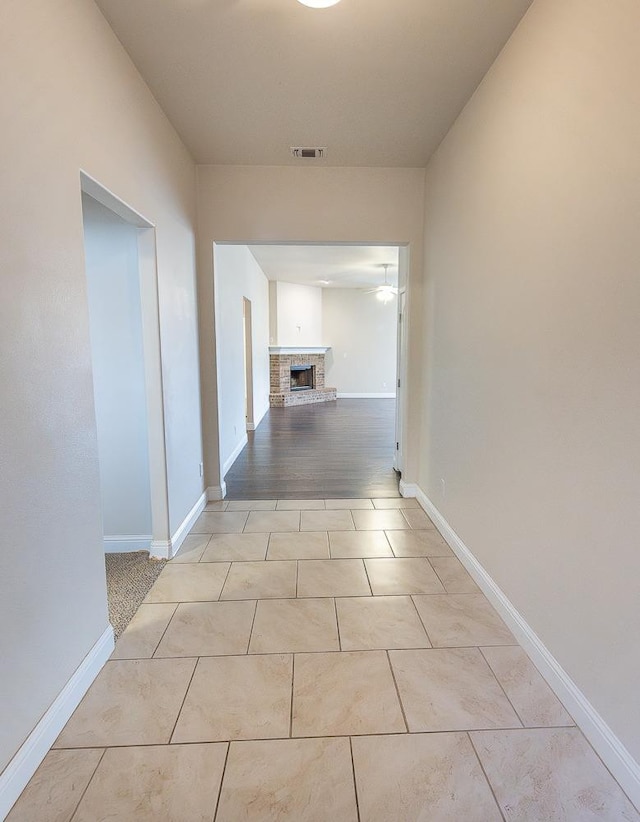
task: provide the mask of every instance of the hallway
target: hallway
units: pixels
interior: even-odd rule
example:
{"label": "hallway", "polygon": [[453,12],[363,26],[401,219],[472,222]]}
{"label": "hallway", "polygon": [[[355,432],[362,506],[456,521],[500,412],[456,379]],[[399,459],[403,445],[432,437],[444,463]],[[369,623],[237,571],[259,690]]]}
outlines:
{"label": "hallway", "polygon": [[638,814],[415,500],[397,498],[209,502],[176,557],[166,566],[107,663],[9,816],[10,822],[95,822],[99,820],[174,822],[290,820],[294,822],[431,822],[513,820],[639,820]]}
{"label": "hallway", "polygon": [[398,476],[393,469],[395,438],[395,399],[340,399],[333,402],[286,408],[271,408],[255,432],[248,434],[249,442],[225,477],[228,499],[359,498],[394,497],[398,495]]}

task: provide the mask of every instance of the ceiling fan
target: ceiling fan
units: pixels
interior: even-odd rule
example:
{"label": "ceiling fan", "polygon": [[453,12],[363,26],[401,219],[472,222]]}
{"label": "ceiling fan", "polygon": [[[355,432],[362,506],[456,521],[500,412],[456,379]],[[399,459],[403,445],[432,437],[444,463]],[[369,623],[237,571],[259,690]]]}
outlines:
{"label": "ceiling fan", "polygon": [[391,264],[383,264],[384,272],[384,282],[382,285],[366,290],[365,293],[376,293],[377,297],[383,302],[389,302],[394,296],[398,294],[398,289],[388,282],[388,269]]}

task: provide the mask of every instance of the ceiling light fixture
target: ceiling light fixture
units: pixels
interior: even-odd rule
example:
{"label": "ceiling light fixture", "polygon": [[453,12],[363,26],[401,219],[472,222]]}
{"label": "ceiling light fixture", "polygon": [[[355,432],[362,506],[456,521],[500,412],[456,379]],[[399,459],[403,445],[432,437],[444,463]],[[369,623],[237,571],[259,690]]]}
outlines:
{"label": "ceiling light fixture", "polygon": [[398,293],[398,289],[388,282],[388,269],[391,264],[383,264],[381,268],[384,268],[384,283],[381,285],[365,292],[366,293],[375,293],[378,300],[386,304],[392,300],[394,296]]}
{"label": "ceiling light fixture", "polygon": [[386,304],[392,300],[395,294],[395,289],[391,286],[381,286],[376,294],[377,299],[382,302]]}
{"label": "ceiling light fixture", "polygon": [[302,4],[309,7],[314,8],[327,8],[335,5],[341,0],[297,0]]}

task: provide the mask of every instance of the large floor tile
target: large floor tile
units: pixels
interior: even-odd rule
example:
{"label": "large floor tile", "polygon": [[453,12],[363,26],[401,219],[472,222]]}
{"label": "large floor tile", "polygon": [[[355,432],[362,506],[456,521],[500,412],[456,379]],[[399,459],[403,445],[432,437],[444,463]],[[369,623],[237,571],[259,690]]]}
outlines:
{"label": "large floor tile", "polygon": [[339,531],[329,533],[330,551],[332,558],[356,558],[393,556],[389,543],[383,531]]}
{"label": "large floor tile", "polygon": [[361,822],[453,822],[458,819],[467,822],[500,822],[502,818],[467,735],[455,733],[357,737],[352,740],[354,765]]}
{"label": "large floor tile", "polygon": [[277,532],[291,532],[300,530],[300,511],[254,511],[249,514],[245,529],[245,533],[258,532],[266,533]]}
{"label": "large floor tile", "polygon": [[404,518],[400,510],[353,510],[352,515],[357,530],[373,530],[377,531],[386,530],[398,530],[409,529],[409,524]]}
{"label": "large floor tile", "polygon": [[508,647],[489,647],[481,649],[490,666],[526,727],[569,726],[574,724],[572,719],[524,651],[518,645]]}
{"label": "large floor tile", "polygon": [[225,500],[215,500],[211,501],[208,501],[205,507],[204,511],[207,512],[212,511],[221,512],[227,509],[228,502]]}
{"label": "large floor tile", "polygon": [[387,536],[396,557],[421,557],[454,556],[451,549],[436,530],[407,530],[403,531],[388,531]]}
{"label": "large floor tile", "polygon": [[478,594],[446,594],[438,596],[415,596],[414,601],[434,647],[459,647],[487,645],[513,645],[517,644],[513,636],[486,598],[479,592]]}
{"label": "large floor tile", "polygon": [[335,610],[333,599],[301,599],[265,600],[258,602],[249,648],[249,653],[272,653],[334,651],[339,650],[339,644]]}
{"label": "large floor tile", "polygon": [[357,822],[357,813],[349,744],[348,739],[289,739],[287,740],[239,742],[231,743],[216,822],[319,822]]}
{"label": "large floor tile", "polygon": [[196,521],[191,531],[192,534],[205,533],[211,534],[218,533],[238,533],[242,532],[248,517],[248,512],[217,512],[203,512]]}
{"label": "large floor tile", "polygon": [[267,555],[267,560],[304,559],[329,559],[329,544],[327,532],[296,532],[294,533],[272,533],[269,538],[269,543]]}
{"label": "large floor tile", "polygon": [[287,500],[278,500],[277,505],[277,510],[291,510],[295,511],[300,510],[325,510],[325,502],[321,499],[289,499]]}
{"label": "large floor tile", "polygon": [[149,660],[118,660],[107,662],[59,736],[54,747],[63,748],[164,744],[168,742],[196,663],[195,659],[153,659]]}
{"label": "large floor tile", "polygon": [[183,603],[179,605],[155,653],[155,658],[168,657],[209,656],[243,654],[247,652],[256,603],[250,600],[234,602],[209,602]]}
{"label": "large floor tile", "polygon": [[245,562],[233,563],[231,567],[221,595],[221,600],[232,600],[274,598],[288,598],[296,596],[296,561],[275,561],[273,562]]}
{"label": "large floor tile", "polygon": [[145,603],[200,601],[212,601],[218,599],[230,567],[229,563],[194,563],[190,564],[168,564],[163,570],[145,599]]}
{"label": "large floor tile", "polygon": [[246,561],[259,561],[265,559],[269,535],[265,533],[244,533],[240,534],[217,534],[212,536],[208,545],[201,558],[201,562],[214,562],[225,561],[229,562]]}
{"label": "large floor tile", "polygon": [[443,593],[444,589],[438,577],[426,558],[382,558],[378,559],[366,559],[365,564],[373,595],[389,595],[430,594]]}
{"label": "large floor tile", "polygon": [[402,514],[413,530],[424,530],[435,529],[435,525],[425,512],[418,508],[419,509],[403,509]]}
{"label": "large floor tile", "polygon": [[325,499],[325,506],[327,510],[372,510],[374,506],[371,499]]}
{"label": "large floor tile", "polygon": [[303,597],[369,596],[371,592],[365,571],[363,561],[359,559],[334,559],[330,560],[308,560],[300,561],[298,565],[298,577],[297,596]]}
{"label": "large floor tile", "polygon": [[390,651],[389,655],[410,731],[448,731],[493,728],[514,728],[522,725],[479,650],[472,648],[459,649],[407,650]]}
{"label": "large floor tile", "polygon": [[277,500],[232,500],[228,502],[226,510],[231,512],[236,511],[271,511],[276,510]]}
{"label": "large floor tile", "polygon": [[405,509],[414,508],[418,508],[419,504],[415,498],[406,498],[400,497],[396,498],[372,499],[374,508],[380,510]]}
{"label": "large floor tile", "polygon": [[172,738],[172,743],[289,737],[293,656],[275,655],[202,658],[199,660]]}
{"label": "large floor tile", "polygon": [[345,531],[354,530],[354,525],[351,512],[347,510],[329,510],[325,511],[303,511],[301,515],[301,531]]}
{"label": "large floor tile", "polygon": [[198,562],[203,554],[211,537],[209,534],[188,534],[185,538],[178,552],[171,560],[172,564]]}
{"label": "large floor tile", "polygon": [[531,729],[512,731],[471,733],[471,738],[506,819],[515,822],[522,820],[543,820],[547,822],[638,822],[640,816],[577,728],[561,729]]}
{"label": "large floor tile", "polygon": [[161,603],[157,604],[142,604],[116,644],[111,659],[128,659],[151,658],[177,607],[176,603]]}
{"label": "large floor tile", "polygon": [[85,749],[83,750],[53,750],[48,753],[12,809],[6,818],[6,822],[69,822],[103,754],[103,749]]}
{"label": "large floor tile", "polygon": [[386,653],[382,651],[366,651],[362,652],[318,654],[297,654],[295,659],[293,710],[293,736],[331,736],[402,732],[406,729]]}
{"label": "large floor tile", "polygon": [[203,822],[213,818],[228,747],[226,743],[212,744],[147,746],[111,749],[107,750],[79,806],[73,822],[94,822],[110,820],[145,822]]}
{"label": "large floor tile", "polygon": [[447,593],[475,593],[479,592],[478,587],[472,578],[465,569],[461,562],[455,557],[431,557],[430,562],[444,586]]}
{"label": "large floor tile", "polygon": [[369,597],[341,598],[336,600],[336,605],[340,631],[341,648],[345,651],[379,649],[429,648],[431,646],[421,621],[410,597],[406,596],[393,596],[389,597]]}

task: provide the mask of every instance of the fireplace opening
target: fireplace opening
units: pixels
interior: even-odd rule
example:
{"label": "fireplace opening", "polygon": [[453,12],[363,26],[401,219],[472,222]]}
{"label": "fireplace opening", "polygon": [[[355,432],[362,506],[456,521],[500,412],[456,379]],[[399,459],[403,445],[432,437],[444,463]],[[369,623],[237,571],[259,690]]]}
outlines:
{"label": "fireplace opening", "polygon": [[290,366],[290,387],[291,391],[311,390],[315,387],[315,366],[309,365]]}

